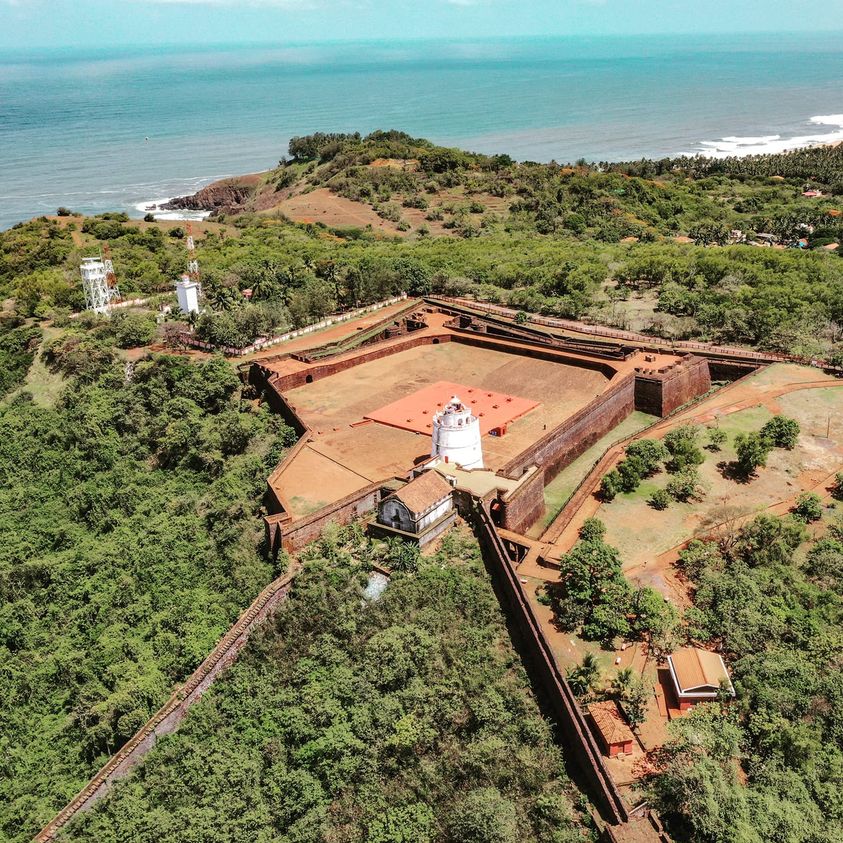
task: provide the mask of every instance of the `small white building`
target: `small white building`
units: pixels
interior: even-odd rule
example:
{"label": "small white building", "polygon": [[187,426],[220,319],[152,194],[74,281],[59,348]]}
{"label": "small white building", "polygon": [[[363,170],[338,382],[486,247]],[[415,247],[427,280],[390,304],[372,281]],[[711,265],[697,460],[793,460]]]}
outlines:
{"label": "small white building", "polygon": [[433,416],[431,457],[439,457],[444,463],[453,463],[464,469],[483,468],[480,421],[457,396],[453,396],[447,405]]}
{"label": "small white building", "polygon": [[191,279],[188,275],[184,275],[175,285],[177,294],[179,307],[182,313],[186,314],[199,312],[199,297],[201,293],[201,287],[199,283]]}
{"label": "small white building", "polygon": [[456,519],[451,486],[437,471],[427,471],[381,501],[378,506],[375,532],[394,535],[418,542],[420,546],[424,546],[450,527]]}

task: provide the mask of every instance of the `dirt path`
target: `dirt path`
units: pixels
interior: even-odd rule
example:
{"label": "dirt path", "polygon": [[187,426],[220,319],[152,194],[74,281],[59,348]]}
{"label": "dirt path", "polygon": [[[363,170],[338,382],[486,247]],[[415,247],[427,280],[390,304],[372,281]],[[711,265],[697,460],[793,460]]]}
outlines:
{"label": "dirt path", "polygon": [[[544,546],[538,554],[534,553],[519,568],[519,574],[549,581],[558,580],[558,568],[538,564],[539,555],[555,562],[570,550],[577,541],[580,527],[586,519],[595,516],[602,504],[597,492],[603,476],[618,464],[630,442],[642,438],[662,438],[671,430],[685,423],[704,423],[758,406],[775,406],[775,399],[794,392],[820,388],[843,388],[843,382],[828,378],[820,380],[809,380],[765,388],[751,379],[735,382],[699,404],[659,422],[611,447],[585,478],[579,489],[543,534],[541,541]],[[764,509],[775,514],[784,514],[792,507],[799,493],[814,490],[825,485],[825,492],[828,497],[828,484],[834,476],[833,472],[818,482],[801,484],[801,491]],[[656,558],[660,560],[673,562],[682,548],[687,546],[688,540]],[[677,582],[669,584],[679,597],[685,591]],[[743,517],[746,522],[757,516],[756,512]],[[682,596],[681,604],[687,603],[687,596]]]}

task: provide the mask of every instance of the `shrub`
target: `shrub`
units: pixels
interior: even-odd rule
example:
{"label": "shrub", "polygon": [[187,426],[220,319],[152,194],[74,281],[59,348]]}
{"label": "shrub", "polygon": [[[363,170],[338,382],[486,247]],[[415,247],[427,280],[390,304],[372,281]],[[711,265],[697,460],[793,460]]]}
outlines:
{"label": "shrub", "polygon": [[156,327],[154,317],[137,313],[119,313],[112,318],[112,325],[117,346],[124,349],[140,347],[149,344],[155,335]]}
{"label": "shrub", "polygon": [[669,506],[671,499],[670,494],[664,489],[658,489],[653,494],[650,500],[651,506],[655,509],[661,511],[665,510]]}
{"label": "shrub", "polygon": [[820,498],[817,494],[810,492],[804,492],[798,496],[796,503],[792,510],[795,517],[806,523],[818,521],[822,516],[822,503]]}
{"label": "shrub", "polygon": [[617,471],[614,470],[603,476],[600,487],[600,495],[604,501],[609,502],[613,500],[620,490],[620,478]]}
{"label": "shrub", "polygon": [[678,473],[668,484],[666,488],[667,494],[675,500],[684,502],[694,499],[698,499],[703,496],[704,491],[701,485],[699,472],[696,468],[689,466]]}
{"label": "shrub", "polygon": [[800,428],[799,424],[796,420],[778,415],[768,421],[761,429],[760,434],[774,446],[790,450],[795,446],[800,432]]}
{"label": "shrub", "polygon": [[835,476],[834,484],[831,491],[833,496],[837,499],[843,499],[843,472],[838,472]]}
{"label": "shrub", "polygon": [[717,452],[721,450],[722,446],[727,442],[728,436],[725,431],[724,431],[718,427],[708,428],[708,441],[710,450]]}

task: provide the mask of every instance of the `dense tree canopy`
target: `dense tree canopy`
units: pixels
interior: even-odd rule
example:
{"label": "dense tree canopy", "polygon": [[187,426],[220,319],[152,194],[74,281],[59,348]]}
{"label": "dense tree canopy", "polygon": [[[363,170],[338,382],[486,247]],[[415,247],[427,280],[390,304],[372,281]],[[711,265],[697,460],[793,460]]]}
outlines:
{"label": "dense tree canopy", "polygon": [[239,402],[239,382],[231,366],[218,357],[196,366],[182,358],[158,356],[137,363],[132,381],[126,382],[123,367],[106,364],[100,373],[72,380],[55,409],[36,406],[25,391],[0,408],[0,714],[4,727],[0,748],[0,836],[11,841],[26,841],[168,697],[173,685],[197,666],[239,613],[273,576],[273,567],[261,556],[258,513],[266,476],[290,440],[290,431],[275,417]]}
{"label": "dense tree canopy", "polygon": [[218,841],[361,841],[388,843],[452,842],[515,843],[525,840],[571,843],[592,839],[571,800],[575,797],[547,722],[541,716],[515,653],[473,539],[451,534],[435,557],[421,561],[417,573],[395,575],[379,600],[369,603],[361,593],[372,564],[384,551],[354,528],[329,531],[303,554],[305,565],[288,602],[278,610],[274,623],[258,633],[226,676],[193,709],[178,734],[161,740],[135,775],[61,836],[79,843]]}

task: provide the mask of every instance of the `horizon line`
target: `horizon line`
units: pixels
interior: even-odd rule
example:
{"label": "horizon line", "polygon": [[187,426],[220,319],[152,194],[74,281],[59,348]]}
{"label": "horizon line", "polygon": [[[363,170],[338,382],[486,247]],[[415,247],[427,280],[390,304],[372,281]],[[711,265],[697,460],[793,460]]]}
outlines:
{"label": "horizon line", "polygon": [[193,51],[211,47],[247,48],[252,47],[275,47],[324,46],[380,44],[493,42],[509,42],[547,40],[624,40],[640,38],[755,38],[775,36],[794,37],[825,36],[831,37],[843,34],[842,27],[837,29],[795,30],[758,30],[660,31],[616,33],[543,33],[510,35],[418,36],[387,36],[372,38],[334,38],[330,39],[292,38],[284,40],[265,40],[149,41],[106,44],[99,43],[93,44],[70,43],[62,44],[0,45],[0,52],[21,53],[37,51],[84,50],[103,52],[131,49],[176,48]]}

